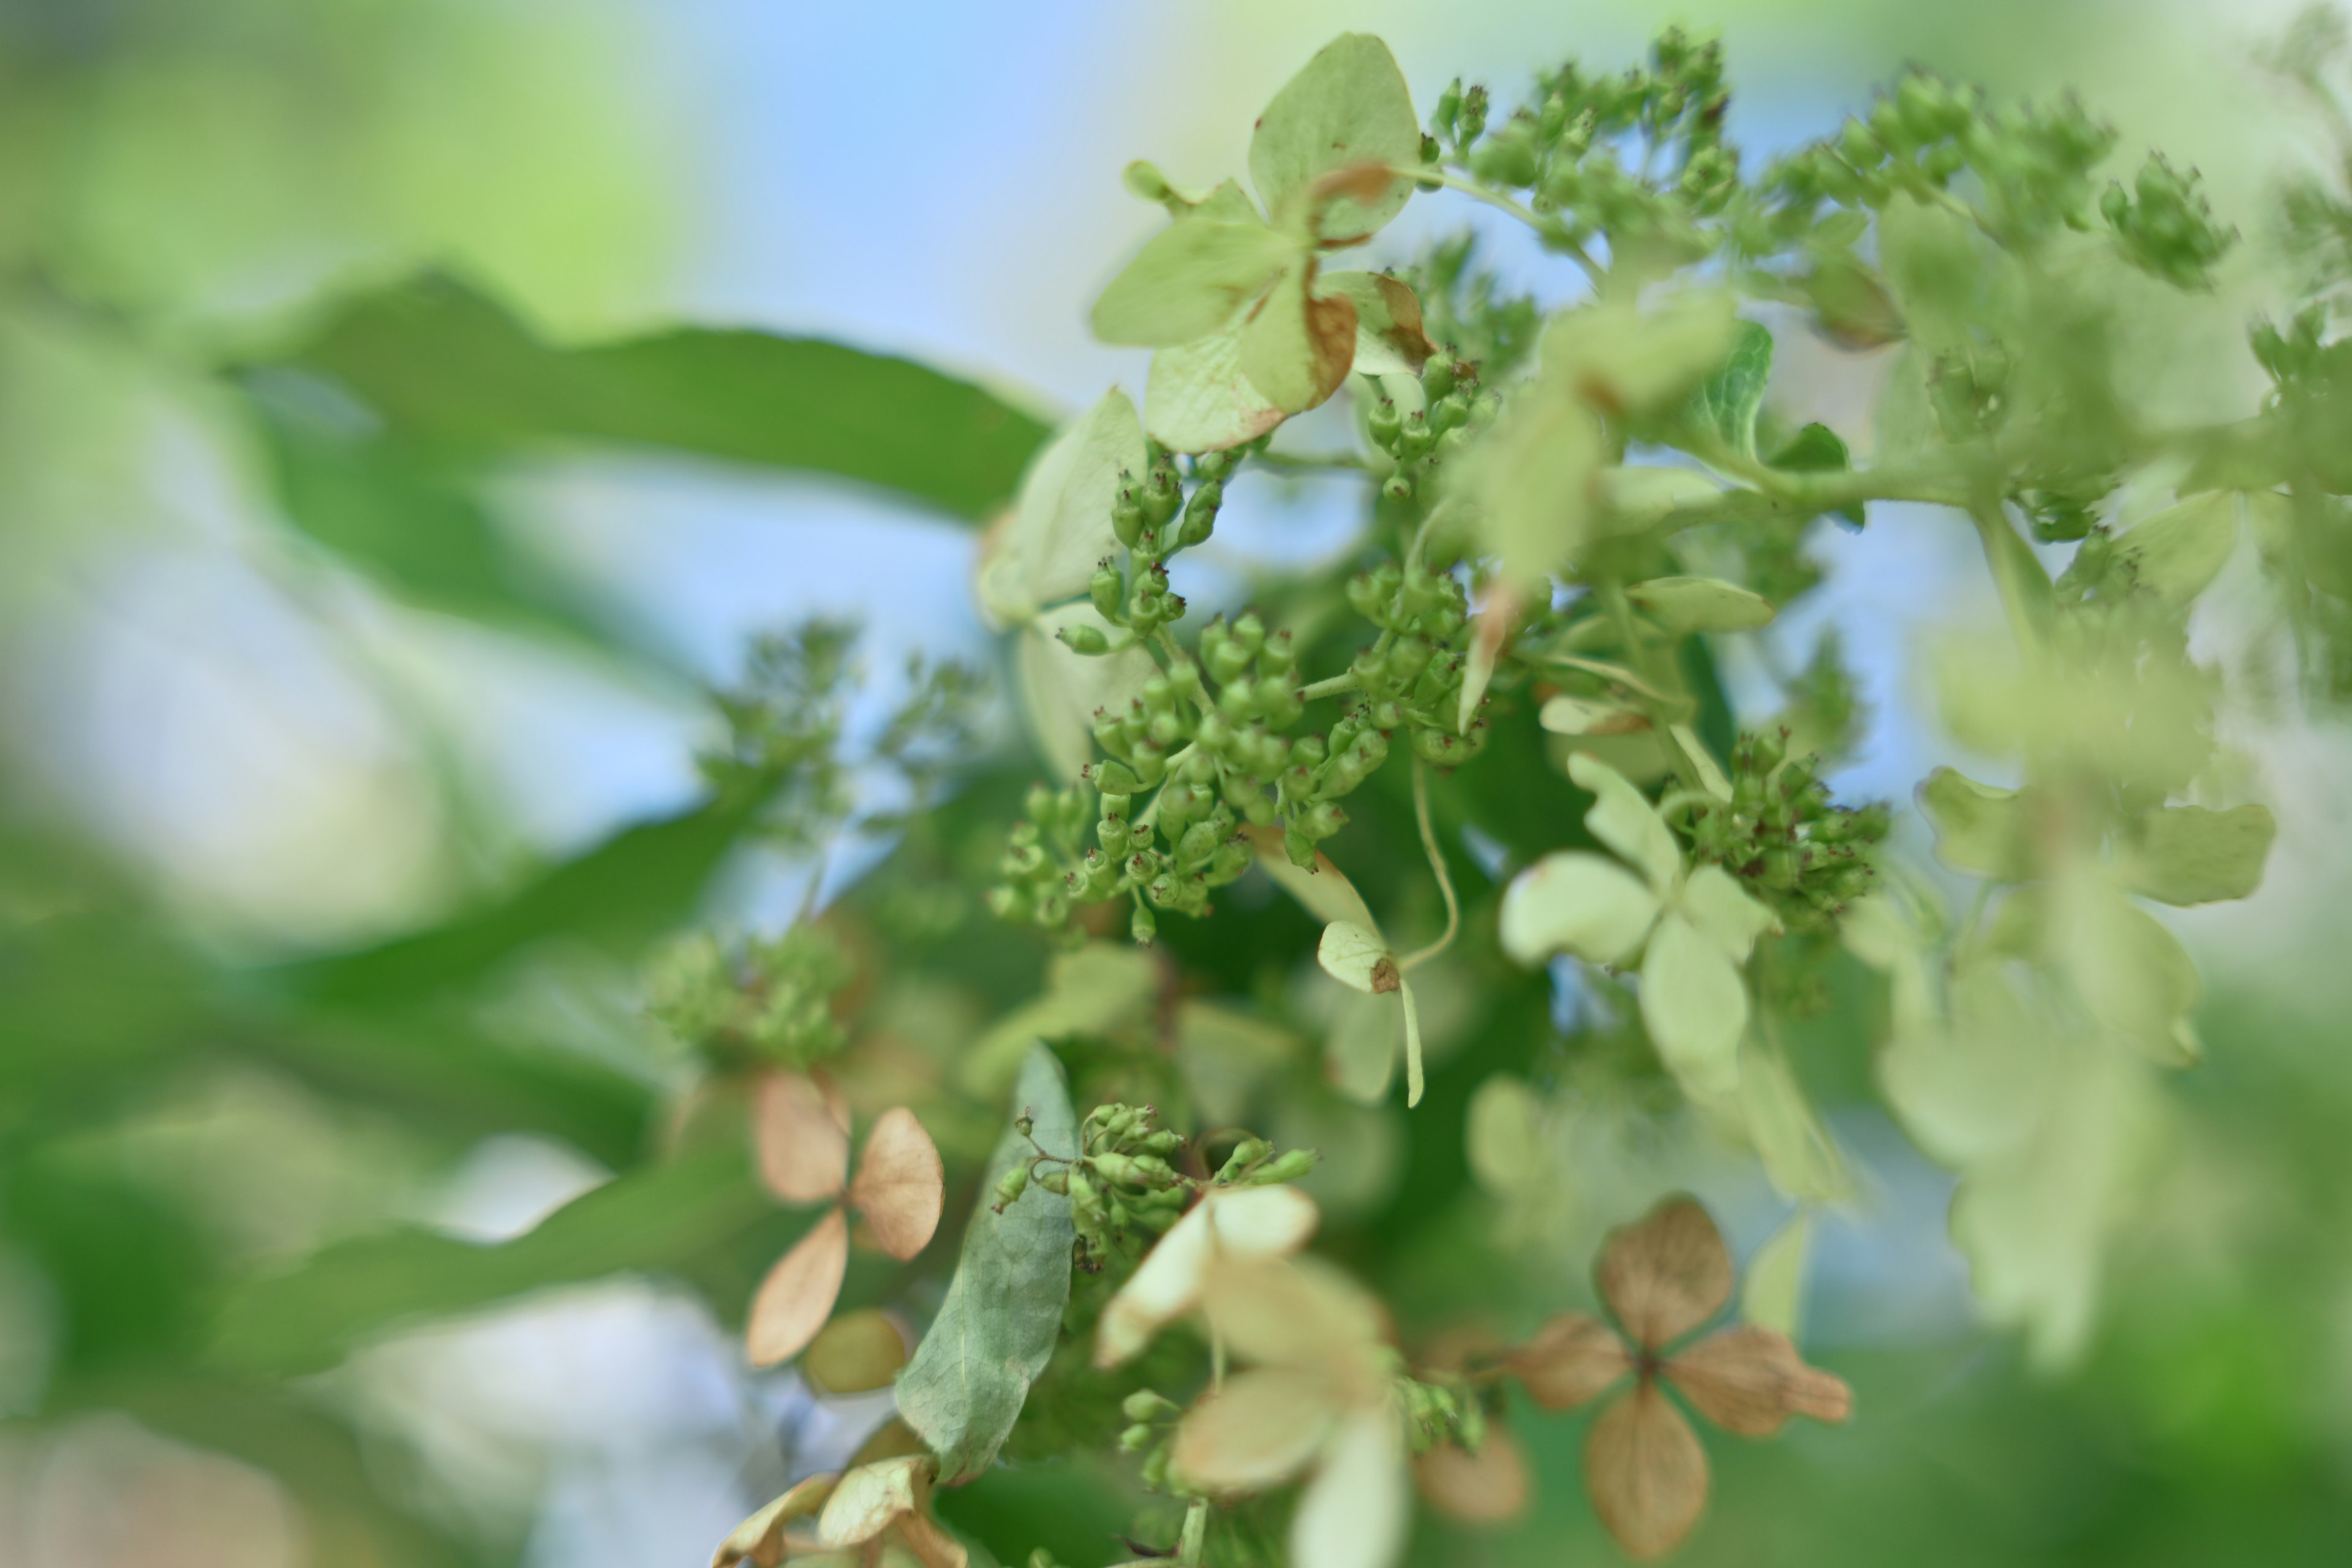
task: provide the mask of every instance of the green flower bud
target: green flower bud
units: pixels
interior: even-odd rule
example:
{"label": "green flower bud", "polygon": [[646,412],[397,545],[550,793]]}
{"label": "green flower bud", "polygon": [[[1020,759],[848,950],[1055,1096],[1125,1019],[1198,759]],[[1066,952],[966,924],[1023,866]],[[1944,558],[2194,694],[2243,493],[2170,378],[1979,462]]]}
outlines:
{"label": "green flower bud", "polygon": [[1137,904],[1130,924],[1131,940],[1139,946],[1150,946],[1155,939],[1157,932],[1157,921],[1150,909],[1144,904]]}
{"label": "green flower bud", "polygon": [[1107,635],[1099,629],[1083,625],[1070,625],[1060,629],[1055,636],[1075,652],[1086,657],[1097,657],[1109,653],[1110,646]]}
{"label": "green flower bud", "polygon": [[1118,607],[1125,592],[1124,577],[1113,563],[1107,560],[1098,564],[1089,582],[1089,594],[1091,601],[1099,614],[1107,620],[1117,622]]}
{"label": "green flower bud", "polygon": [[1172,1420],[1181,1414],[1181,1406],[1150,1389],[1139,1389],[1126,1396],[1121,1405],[1122,1413],[1129,1422],[1165,1422]]}
{"label": "green flower bud", "polygon": [[1135,548],[1147,522],[1139,501],[1137,488],[1123,472],[1122,485],[1114,502],[1111,518],[1115,535],[1121,544],[1130,549]]}
{"label": "green flower bud", "polygon": [[1272,1152],[1271,1145],[1260,1139],[1250,1137],[1242,1140],[1230,1153],[1228,1159],[1219,1170],[1216,1180],[1225,1182],[1237,1178],[1244,1171],[1264,1160]]}
{"label": "green flower bud", "polygon": [[1016,1163],[1005,1172],[995,1186],[993,1209],[1000,1214],[1009,1205],[1018,1201],[1025,1191],[1031,1178],[1030,1164],[1024,1161]]}
{"label": "green flower bud", "polygon": [[1151,1445],[1156,1435],[1154,1426],[1139,1422],[1125,1428],[1120,1435],[1118,1445],[1121,1451],[1131,1454],[1140,1452]]}
{"label": "green flower bud", "polygon": [[1183,524],[1176,541],[1180,547],[1192,547],[1206,542],[1211,536],[1217,512],[1222,504],[1223,488],[1219,481],[1212,479],[1197,487],[1186,507]]}
{"label": "green flower bud", "polygon": [[1134,769],[1115,759],[1107,759],[1089,764],[1081,770],[1081,777],[1104,795],[1130,796],[1144,785]]}

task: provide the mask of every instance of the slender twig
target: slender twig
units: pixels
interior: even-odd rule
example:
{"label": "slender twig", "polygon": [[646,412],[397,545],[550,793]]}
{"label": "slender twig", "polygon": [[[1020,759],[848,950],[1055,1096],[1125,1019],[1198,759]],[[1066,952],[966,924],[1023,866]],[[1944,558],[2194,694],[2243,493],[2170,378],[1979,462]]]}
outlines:
{"label": "slender twig", "polygon": [[1460,906],[1444,857],[1434,832],[1429,795],[1427,765],[1417,756],[1413,760],[1412,783],[1416,821],[1423,847],[1444,902],[1447,917],[1444,931],[1434,942],[1398,960],[1399,971],[1409,971],[1446,951],[1460,931]]}
{"label": "slender twig", "polygon": [[1467,178],[1428,165],[1391,165],[1390,173],[1426,184],[1433,184],[1460,192],[1517,218],[1576,261],[1597,289],[1604,284],[1608,274],[1559,220],[1538,214],[1517,200]]}

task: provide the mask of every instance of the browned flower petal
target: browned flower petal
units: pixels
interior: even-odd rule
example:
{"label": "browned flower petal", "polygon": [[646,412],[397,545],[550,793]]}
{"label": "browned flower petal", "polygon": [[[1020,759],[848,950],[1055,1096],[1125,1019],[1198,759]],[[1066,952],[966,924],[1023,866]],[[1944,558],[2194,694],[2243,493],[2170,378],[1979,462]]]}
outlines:
{"label": "browned flower petal", "polygon": [[805,1479],[747,1519],[714,1551],[711,1568],[736,1568],[737,1564],[751,1563],[755,1568],[776,1568],[789,1553],[785,1529],[794,1520],[814,1512],[824,1506],[838,1478],[831,1473]]}
{"label": "browned flower petal", "polygon": [[802,1351],[824,1325],[841,1289],[848,1256],[848,1229],[844,1212],[837,1206],[829,1211],[770,1271],[755,1297],[746,1331],[748,1356],[755,1365],[770,1365],[788,1359]]}
{"label": "browned flower petal", "polygon": [[1491,1426],[1475,1454],[1450,1442],[1435,1447],[1414,1460],[1414,1477],[1419,1491],[1434,1508],[1461,1521],[1475,1524],[1503,1523],[1524,1511],[1530,1493],[1526,1457],[1508,1428]]}
{"label": "browned flower petal", "polygon": [[1636,1558],[1656,1558],[1679,1543],[1694,1526],[1704,1509],[1710,1483],[1705,1454],[1694,1431],[1655,1383],[1646,1378],[1601,1414],[1588,1437],[1585,1458],[1588,1487],[1597,1515],[1624,1550]]}
{"label": "browned flower petal", "polygon": [[943,1204],[943,1169],[936,1146],[915,1115],[902,1106],[885,1110],[866,1140],[847,1199],[858,1209],[880,1247],[896,1259],[906,1260],[919,1253],[936,1231]]}
{"label": "browned flower petal", "polygon": [[765,1183],[779,1199],[803,1203],[822,1201],[839,1195],[847,1175],[849,1147],[847,1113],[843,1106],[804,1074],[777,1071],[761,1080],[754,1126],[760,1169]]}
{"label": "browned flower petal", "polygon": [[1745,1323],[1711,1335],[1666,1362],[1664,1371],[1702,1415],[1730,1433],[1744,1436],[1767,1436],[1778,1431],[1790,1415],[1802,1415],[1832,1423],[1845,1420],[1851,1410],[1851,1392],[1840,1378],[1806,1364],[1791,1342],[1778,1331],[1759,1325]]}
{"label": "browned flower petal", "polygon": [[1714,1318],[1728,1298],[1734,1280],[1733,1262],[1711,1218],[1694,1199],[1679,1196],[1664,1200],[1637,1224],[1612,1231],[1605,1242],[1598,1270],[1598,1288],[1629,1337],[1653,1352]]}
{"label": "browned flower petal", "polygon": [[1569,1311],[1551,1318],[1525,1346],[1513,1354],[1508,1363],[1538,1405],[1548,1410],[1567,1410],[1589,1402],[1621,1378],[1633,1365],[1622,1340],[1611,1326],[1591,1314]]}
{"label": "browned flower petal", "polygon": [[918,1512],[906,1515],[898,1522],[897,1532],[902,1544],[926,1568],[969,1568],[969,1553],[961,1543],[926,1514]]}
{"label": "browned flower petal", "polygon": [[1171,1469],[1195,1487],[1218,1493],[1263,1491],[1287,1480],[1304,1468],[1326,1439],[1339,1413],[1329,1381],[1304,1369],[1263,1367],[1241,1372],[1202,1399],[1179,1424],[1171,1458]]}
{"label": "browned flower petal", "polygon": [[1374,286],[1390,310],[1390,326],[1381,334],[1418,369],[1437,349],[1426,336],[1422,306],[1410,287],[1399,279],[1381,274],[1374,274]]}

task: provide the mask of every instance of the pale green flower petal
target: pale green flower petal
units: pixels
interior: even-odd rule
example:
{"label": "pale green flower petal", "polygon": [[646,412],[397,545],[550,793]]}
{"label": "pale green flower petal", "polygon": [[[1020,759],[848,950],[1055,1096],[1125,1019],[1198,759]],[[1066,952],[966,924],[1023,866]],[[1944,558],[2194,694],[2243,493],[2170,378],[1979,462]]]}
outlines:
{"label": "pale green flower petal", "polygon": [[1696,632],[1717,633],[1756,629],[1770,623],[1776,614],[1772,605],[1761,596],[1744,587],[1716,578],[1684,575],[1652,579],[1627,588],[1627,597],[1673,636]]}
{"label": "pale green flower petal", "polygon": [[1149,462],[1140,422],[1126,393],[1115,388],[1058,436],[1034,460],[1024,479],[1013,518],[984,545],[978,588],[984,609],[1002,625],[1018,625],[1044,606],[1085,594],[1097,562],[1118,548],[1109,517],[1124,473],[1142,477]]}
{"label": "pale green flower petal", "polygon": [[1261,222],[1234,223],[1195,216],[1178,221],[1150,241],[1097,300],[1090,318],[1097,336],[1106,342],[1150,347],[1177,346],[1216,332],[1273,285],[1296,252],[1292,243]]}
{"label": "pale green flower petal", "polygon": [[1311,216],[1316,232],[1329,244],[1353,243],[1368,237],[1395,216],[1412,194],[1410,181],[1379,178],[1318,201],[1315,186],[1328,174],[1366,165],[1419,164],[1422,133],[1407,84],[1385,42],[1367,34],[1343,34],[1317,54],[1270,101],[1257,121],[1249,153],[1250,171],[1260,197],[1278,219],[1300,220],[1303,208],[1318,206]]}
{"label": "pale green flower petal", "polygon": [[1693,871],[1674,905],[1687,920],[1717,943],[1737,963],[1745,963],[1756,940],[1777,924],[1770,910],[1745,891],[1732,876],[1717,865],[1701,865]]}
{"label": "pale green flower petal", "polygon": [[1147,385],[1146,423],[1151,436],[1174,452],[1194,453],[1224,449],[1255,438],[1280,425],[1286,416],[1243,374],[1241,338],[1246,323],[1237,320],[1223,331],[1181,347],[1163,349],[1153,355]]}
{"label": "pale green flower petal", "polygon": [[1720,945],[1679,914],[1670,911],[1660,918],[1642,963],[1640,1005],[1644,1022],[1661,1058],[1688,1092],[1696,1096],[1727,1096],[1738,1090],[1740,1077],[1738,1046],[1748,1015],[1748,1003],[1740,973]]}
{"label": "pale green flower petal", "polygon": [[1505,893],[1499,915],[1499,941],[1507,954],[1530,966],[1564,951],[1601,963],[1621,963],[1640,947],[1658,916],[1659,900],[1641,880],[1605,858],[1580,850],[1550,854],[1516,878]]}
{"label": "pale green flower petal", "polygon": [[1311,291],[1315,275],[1311,261],[1301,261],[1285,270],[1242,331],[1240,366],[1253,386],[1278,408],[1292,415],[1321,405],[1344,383],[1353,358],[1357,334],[1355,306],[1345,296],[1318,297]]}
{"label": "pale green flower petal", "polygon": [[1569,769],[1571,780],[1598,798],[1584,820],[1594,837],[1640,870],[1662,898],[1669,894],[1681,875],[1682,858],[1669,828],[1642,793],[1620,773],[1585,752],[1572,756]]}
{"label": "pale green flower petal", "polygon": [[1381,994],[1397,990],[1401,978],[1392,956],[1376,933],[1346,920],[1328,923],[1318,944],[1318,962],[1328,973],[1360,993]]}

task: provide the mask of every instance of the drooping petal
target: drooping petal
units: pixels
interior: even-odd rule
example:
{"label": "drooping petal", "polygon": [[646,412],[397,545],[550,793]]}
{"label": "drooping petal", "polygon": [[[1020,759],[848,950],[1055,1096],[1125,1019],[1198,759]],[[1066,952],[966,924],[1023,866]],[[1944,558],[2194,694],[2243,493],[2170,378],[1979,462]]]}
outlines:
{"label": "drooping petal", "polygon": [[845,1214],[836,1205],[771,1268],[755,1297],[746,1328],[748,1355],[754,1365],[772,1365],[789,1359],[807,1346],[824,1326],[840,1292],[849,1252]]}
{"label": "drooping petal", "polygon": [[768,1074],[761,1082],[755,1123],[755,1142],[762,1180],[775,1195],[788,1202],[811,1203],[838,1196],[848,1173],[849,1137],[847,1110],[807,1076],[794,1071]]}
{"label": "drooping petal", "polygon": [[1513,880],[1504,896],[1499,917],[1499,940],[1506,952],[1523,964],[1536,964],[1555,952],[1568,952],[1601,963],[1619,964],[1639,948],[1656,921],[1660,902],[1648,886],[1611,859],[1585,851],[1570,850],[1549,854]]}
{"label": "drooping petal", "polygon": [[1318,962],[1328,973],[1358,992],[1378,994],[1396,991],[1402,982],[1397,964],[1379,934],[1348,921],[1335,921],[1326,927],[1318,947]]}
{"label": "drooping petal", "polygon": [[1402,1555],[1410,1520],[1410,1484],[1406,1469],[1407,1455],[1397,1415],[1383,1401],[1356,1412],[1329,1442],[1322,1462],[1302,1495],[1291,1523],[1290,1544],[1292,1568],[1387,1568]]}
{"label": "drooping petal", "polygon": [[1379,923],[1352,881],[1319,850],[1311,868],[1295,866],[1285,850],[1282,831],[1277,827],[1247,826],[1243,829],[1255,854],[1260,869],[1325,924],[1346,921],[1379,935]]}
{"label": "drooping petal", "polygon": [[885,1252],[903,1262],[922,1250],[937,1229],[943,1205],[943,1168],[937,1149],[918,1118],[903,1106],[886,1110],[867,1138],[848,1197]]}
{"label": "drooping petal", "polygon": [[982,606],[995,622],[1008,626],[1026,620],[1041,607],[1085,594],[1097,563],[1118,547],[1109,518],[1123,473],[1140,479],[1149,461],[1139,418],[1127,394],[1114,387],[1085,415],[1070,424],[1030,463],[1012,517],[984,542],[977,584]]}
{"label": "drooping petal", "polygon": [[1642,793],[1619,772],[1581,751],[1570,758],[1570,773],[1573,782],[1597,797],[1586,816],[1586,826],[1595,837],[1637,868],[1662,899],[1667,896],[1680,878],[1683,861],[1670,829]]}
{"label": "drooping petal", "polygon": [[1178,1426],[1171,1462],[1174,1472],[1194,1486],[1211,1492],[1247,1493],[1266,1490],[1301,1471],[1321,1447],[1340,1413],[1328,1381],[1304,1368],[1262,1367],[1237,1373],[1188,1412]]}
{"label": "drooping petal", "polygon": [[1654,1352],[1712,1319],[1728,1300],[1735,1274],[1732,1259],[1712,1219],[1696,1200],[1679,1195],[1660,1202],[1638,1223],[1612,1230],[1604,1244],[1597,1273],[1599,1290],[1627,1335],[1637,1344]]}
{"label": "drooping petal", "polygon": [[1769,1437],[1796,1414],[1832,1423],[1845,1421],[1851,1410],[1852,1394],[1841,1378],[1806,1364],[1793,1344],[1782,1333],[1759,1324],[1747,1323],[1727,1328],[1683,1351],[1666,1363],[1663,1372],[1701,1414],[1734,1436]]}
{"label": "drooping petal", "polygon": [[1670,909],[1658,921],[1641,964],[1640,1007],[1644,1023],[1662,1060],[1689,1093],[1702,1097],[1727,1096],[1737,1091],[1739,1082],[1739,1041],[1748,1016],[1747,993],[1738,967],[1723,948],[1677,911]]}
{"label": "drooping petal", "polygon": [[1598,1417],[1589,1436],[1584,1458],[1588,1487],[1597,1515],[1623,1549],[1637,1559],[1655,1558],[1673,1549],[1690,1532],[1703,1511],[1710,1485],[1705,1451],[1689,1425],[1654,1382],[1645,1379]]}
{"label": "drooping petal", "polygon": [[1551,1318],[1525,1346],[1514,1352],[1508,1363],[1539,1407],[1553,1411],[1575,1408],[1600,1395],[1632,1370],[1633,1362],[1618,1331],[1594,1315],[1570,1311]]}

